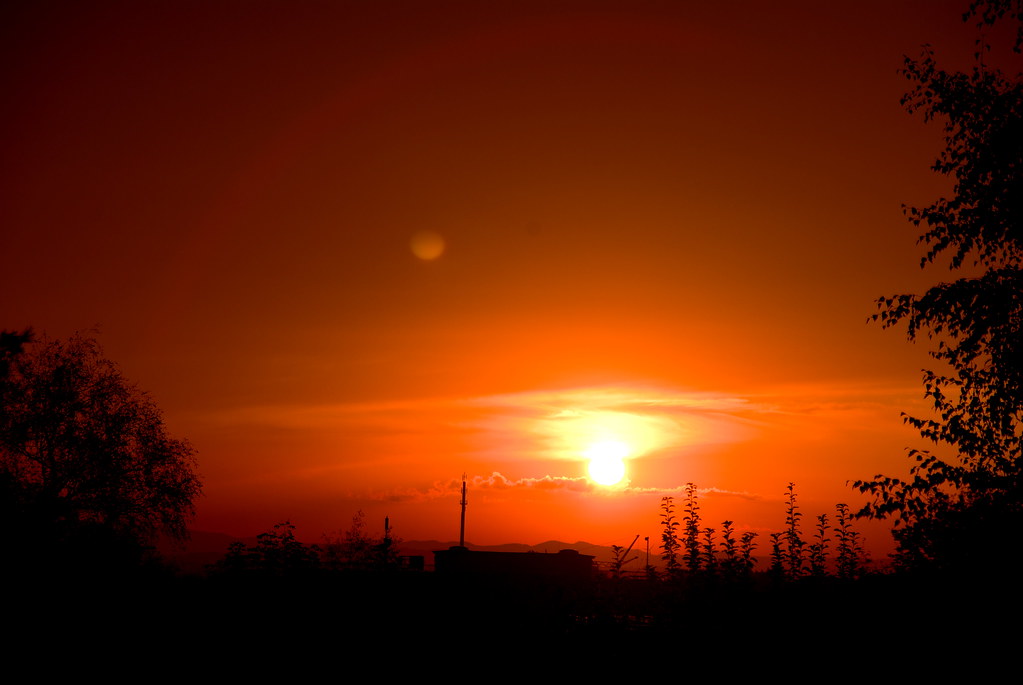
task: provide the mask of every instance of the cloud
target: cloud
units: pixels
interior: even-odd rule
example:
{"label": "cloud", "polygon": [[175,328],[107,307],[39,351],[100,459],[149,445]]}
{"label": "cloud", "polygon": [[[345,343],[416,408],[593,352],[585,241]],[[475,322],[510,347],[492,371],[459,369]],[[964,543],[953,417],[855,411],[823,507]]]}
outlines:
{"label": "cloud", "polygon": [[[630,421],[664,433],[664,438],[716,442],[732,442],[783,417],[850,416],[856,418],[893,405],[904,406],[908,389],[849,383],[789,386],[767,393],[746,396],[639,385],[582,387],[459,398],[449,397],[355,403],[302,403],[238,406],[203,414],[210,423],[225,425],[253,425],[301,430],[346,427],[379,428],[406,433],[420,431],[427,422],[443,426],[446,431],[461,429],[468,432],[523,432],[547,438],[576,424],[607,424],[609,429],[629,427]],[[920,395],[915,386],[908,392]]]}
{"label": "cloud", "polygon": [[[603,495],[677,495],[679,479],[691,477],[709,483],[699,466],[728,458],[729,468],[761,473],[765,463],[783,453],[813,461],[817,444],[857,445],[863,432],[898,423],[898,412],[908,394],[919,394],[918,390],[852,383],[831,385],[823,384],[779,387],[773,391],[747,395],[693,391],[649,385],[613,385],[576,387],[470,397],[448,397],[356,403],[284,404],[233,407],[203,419],[215,435],[245,436],[250,442],[234,449],[247,455],[249,466],[259,463],[259,476],[268,479],[317,479],[347,488],[347,483],[360,482],[362,489],[388,492],[377,496],[402,501],[448,496],[459,488],[459,481],[425,487],[440,473],[470,471],[474,487],[486,491],[591,492]],[[584,454],[592,442],[614,439],[630,446],[629,460],[643,460],[651,468],[627,465],[628,478],[641,477],[643,490],[627,482],[611,491],[582,477]],[[288,446],[288,460],[282,460],[275,445]],[[737,491],[728,496],[751,496]]]}
{"label": "cloud", "polygon": [[[607,496],[624,497],[634,496],[651,497],[673,496],[680,497],[685,495],[685,485],[664,488],[650,487],[633,487],[628,484],[618,488],[604,488],[583,477],[564,477],[547,475],[540,478],[527,478],[511,479],[494,470],[489,476],[474,476],[466,480],[469,491],[476,493],[522,491],[558,491],[574,493],[591,493],[598,492]],[[370,495],[368,499],[397,502],[424,501],[461,496],[461,479],[452,479],[441,483],[436,483],[428,489],[409,488],[383,491]],[[733,497],[753,501],[760,501],[764,498],[756,493],[730,491],[714,487],[696,489],[700,497],[710,496]]]}
{"label": "cloud", "polygon": [[745,398],[713,393],[672,390],[637,386],[604,386],[528,392],[487,396],[471,400],[471,404],[484,410],[474,419],[473,428],[488,435],[494,445],[520,441],[528,435],[535,454],[550,459],[579,459],[591,443],[603,440],[616,440],[628,445],[634,458],[666,450],[679,445],[710,444],[746,439],[756,422],[751,418],[758,410]]}

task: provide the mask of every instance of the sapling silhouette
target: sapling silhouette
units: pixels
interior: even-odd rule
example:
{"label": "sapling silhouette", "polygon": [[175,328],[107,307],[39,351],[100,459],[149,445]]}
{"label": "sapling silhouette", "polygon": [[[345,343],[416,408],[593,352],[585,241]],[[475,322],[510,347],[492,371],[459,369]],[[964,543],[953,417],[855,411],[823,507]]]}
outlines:
{"label": "sapling silhouette", "polygon": [[679,546],[680,546],[677,534],[678,523],[675,519],[673,498],[669,496],[664,496],[661,501],[662,516],[661,521],[662,527],[662,558],[665,562],[669,575],[677,573],[680,567],[678,559]]}
{"label": "sapling silhouette", "polygon": [[716,554],[714,537],[716,530],[712,527],[708,527],[703,530],[702,557],[702,565],[703,573],[709,577],[713,577],[717,574],[718,566],[718,562]]}
{"label": "sapling silhouette", "polygon": [[787,487],[786,508],[786,530],[784,534],[787,547],[785,558],[786,573],[791,578],[798,578],[804,573],[804,551],[805,543],[801,536],[800,529],[800,519],[803,515],[798,509],[794,487],[794,483],[790,482]]}
{"label": "sapling silhouette", "polygon": [[836,573],[839,578],[846,579],[852,579],[860,576],[864,551],[860,542],[860,534],[852,528],[853,516],[850,512],[847,504],[839,503],[836,507],[836,525],[835,529],[836,547]]}
{"label": "sapling silhouette", "polygon": [[741,576],[740,567],[740,562],[737,542],[734,537],[734,523],[730,520],[725,520],[722,524],[722,541],[721,545],[722,557],[721,566],[723,576],[728,580],[734,580]]}
{"label": "sapling silhouette", "polygon": [[611,546],[612,556],[612,560],[610,568],[611,572],[611,577],[615,580],[621,579],[623,566],[626,564],[636,560],[639,556],[629,557],[627,556],[631,550],[632,546],[626,547],[614,544]]}
{"label": "sapling silhouette", "polygon": [[696,485],[690,482],[685,487],[686,496],[685,503],[684,530],[682,544],[685,551],[684,555],[686,567],[690,573],[695,573],[700,570],[702,562],[702,553],[700,539],[700,519]]}
{"label": "sapling silhouette", "polygon": [[815,577],[821,577],[826,574],[827,554],[828,544],[830,540],[827,534],[830,527],[827,514],[822,514],[817,517],[817,531],[813,541],[810,545],[809,550],[809,554],[810,574]]}
{"label": "sapling silhouette", "polygon": [[753,532],[744,532],[740,539],[740,549],[739,558],[741,563],[740,567],[743,576],[748,576],[751,572],[757,560],[752,555],[756,548],[756,543],[757,533]]}
{"label": "sapling silhouette", "polygon": [[721,544],[722,558],[720,568],[725,579],[733,582],[749,578],[755,563],[754,556],[756,533],[749,531],[742,534],[738,541],[735,538],[734,521],[727,520],[723,522],[722,533],[723,540]]}
{"label": "sapling silhouette", "polygon": [[771,545],[770,563],[769,574],[776,580],[783,580],[786,574],[785,567],[786,558],[782,542],[783,533],[779,532],[770,533]]}

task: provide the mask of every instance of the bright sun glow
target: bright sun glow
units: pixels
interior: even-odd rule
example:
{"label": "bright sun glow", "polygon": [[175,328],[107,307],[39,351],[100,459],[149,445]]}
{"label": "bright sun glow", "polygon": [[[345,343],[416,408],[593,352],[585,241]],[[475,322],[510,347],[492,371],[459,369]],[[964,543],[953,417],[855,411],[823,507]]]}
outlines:
{"label": "bright sun glow", "polygon": [[589,461],[588,471],[591,479],[596,483],[607,486],[614,485],[622,481],[625,476],[625,459],[630,453],[629,447],[620,441],[610,440],[604,440],[593,444],[585,451],[584,455]]}

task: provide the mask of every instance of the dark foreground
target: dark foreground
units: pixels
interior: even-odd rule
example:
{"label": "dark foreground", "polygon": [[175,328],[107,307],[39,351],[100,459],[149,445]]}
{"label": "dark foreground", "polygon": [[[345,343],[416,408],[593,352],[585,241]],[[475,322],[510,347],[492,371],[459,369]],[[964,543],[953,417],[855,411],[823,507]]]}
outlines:
{"label": "dark foreground", "polygon": [[840,673],[855,679],[961,673],[980,677],[1014,658],[1020,641],[1020,591],[1004,580],[876,576],[845,583],[830,579],[773,585],[763,578],[743,586],[600,579],[592,583],[554,583],[538,579],[453,576],[427,572],[277,577],[212,577],[160,575],[118,578],[22,578],[10,585],[4,623],[14,631],[4,648],[7,655],[46,671],[105,672],[111,680],[142,679],[144,674],[217,673],[235,680],[247,674],[295,678],[318,663],[340,680],[416,678],[449,668],[552,671],[568,676],[629,666],[654,676],[665,669],[696,675],[798,673],[807,677]]}

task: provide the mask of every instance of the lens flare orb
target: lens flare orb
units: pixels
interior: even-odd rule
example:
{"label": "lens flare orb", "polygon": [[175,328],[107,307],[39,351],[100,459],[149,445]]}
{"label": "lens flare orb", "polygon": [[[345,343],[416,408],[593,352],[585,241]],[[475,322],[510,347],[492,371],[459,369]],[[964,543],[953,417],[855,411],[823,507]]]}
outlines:
{"label": "lens flare orb", "polygon": [[410,241],[410,248],[414,255],[421,260],[426,261],[432,261],[440,257],[445,252],[445,242],[442,236],[434,231],[426,230],[422,230],[414,234]]}

